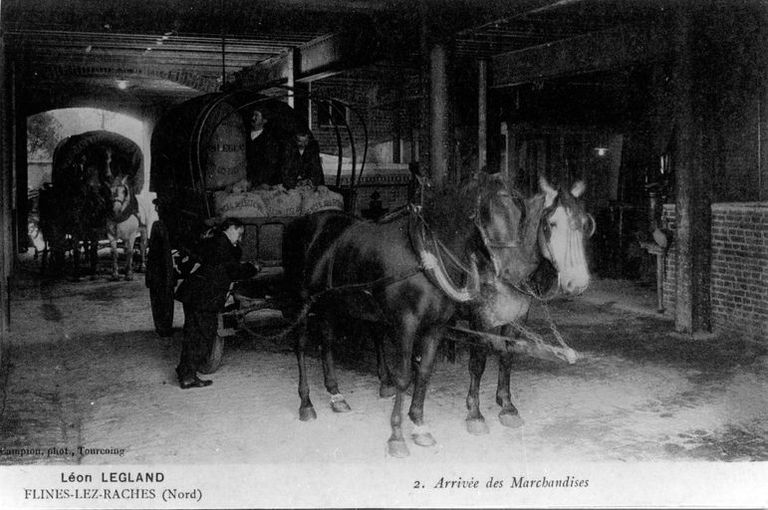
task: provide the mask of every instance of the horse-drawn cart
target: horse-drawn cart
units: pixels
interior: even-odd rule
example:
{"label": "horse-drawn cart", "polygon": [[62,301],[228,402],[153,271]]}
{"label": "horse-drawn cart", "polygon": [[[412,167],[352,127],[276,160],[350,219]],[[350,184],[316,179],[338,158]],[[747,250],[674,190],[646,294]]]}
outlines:
{"label": "horse-drawn cart", "polygon": [[[53,273],[57,273],[63,270],[65,251],[73,250],[74,277],[78,277],[79,265],[79,254],[81,246],[89,256],[92,275],[96,272],[98,243],[113,233],[109,225],[123,221],[114,207],[113,185],[118,178],[125,189],[125,195],[132,199],[141,192],[144,182],[143,155],[138,145],[126,137],[110,131],[94,130],[67,137],[58,144],[53,154],[52,182],[41,190],[39,203],[40,227],[50,252],[50,265]],[[125,246],[126,260],[132,260],[133,243]],[[116,245],[113,249],[113,276],[117,275]],[[44,270],[48,254],[44,253],[43,258]]]}
{"label": "horse-drawn cart", "polygon": [[[153,225],[150,237],[146,279],[156,331],[163,337],[171,334],[173,319],[175,286],[182,276],[178,269],[183,258],[195,256],[195,247],[208,230],[225,217],[238,217],[246,227],[242,245],[244,261],[258,261],[264,270],[247,285],[249,303],[254,308],[272,306],[266,298],[279,286],[283,271],[282,238],[287,225],[296,218],[324,208],[334,208],[348,211],[353,208],[355,179],[357,171],[356,140],[348,124],[334,126],[338,163],[335,178],[325,186],[301,186],[288,190],[281,186],[260,186],[252,190],[246,183],[249,152],[247,148],[252,111],[259,110],[266,119],[270,134],[282,145],[290,142],[296,133],[308,131],[307,121],[284,101],[293,93],[287,90],[283,96],[266,96],[246,91],[204,95],[184,103],[167,112],[156,126],[151,141],[152,160],[150,190],[157,193],[156,203],[158,219]],[[222,338],[218,336],[210,353],[206,372],[215,372],[221,360]],[[221,335],[230,334],[238,323],[226,320],[236,316],[230,313],[220,315]],[[337,109],[348,107],[335,100],[307,97],[311,104]],[[342,184],[342,170],[349,173]],[[359,138],[368,139],[364,130]]]}

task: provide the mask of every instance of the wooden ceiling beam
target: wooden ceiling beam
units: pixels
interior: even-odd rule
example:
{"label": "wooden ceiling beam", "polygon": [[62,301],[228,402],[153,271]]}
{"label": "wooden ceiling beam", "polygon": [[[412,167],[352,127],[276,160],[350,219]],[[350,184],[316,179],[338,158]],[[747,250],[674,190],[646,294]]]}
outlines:
{"label": "wooden ceiling beam", "polygon": [[504,88],[527,83],[571,75],[616,69],[633,64],[665,60],[671,57],[673,49],[671,44],[673,28],[666,24],[658,23],[653,25],[633,26],[622,26],[599,32],[588,34],[494,56],[491,60],[492,79],[490,86],[494,88]]}

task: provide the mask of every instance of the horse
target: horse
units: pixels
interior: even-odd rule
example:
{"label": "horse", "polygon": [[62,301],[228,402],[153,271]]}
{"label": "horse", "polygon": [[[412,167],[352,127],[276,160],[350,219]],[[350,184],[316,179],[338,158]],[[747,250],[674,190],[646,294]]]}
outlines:
{"label": "horse", "polygon": [[[104,220],[109,200],[109,191],[101,181],[98,165],[93,164],[85,154],[68,166],[56,169],[67,177],[52,185],[46,185],[40,195],[40,227],[49,246],[51,270],[56,274],[64,270],[66,252],[72,250],[73,271],[72,278],[76,280],[80,274],[80,253],[81,247],[89,260],[90,274],[95,275],[98,261],[97,252],[99,239],[104,231]],[[47,258],[44,252],[43,269]]]}
{"label": "horse", "polygon": [[110,188],[112,207],[106,221],[107,232],[110,244],[112,259],[112,280],[119,280],[118,261],[118,251],[117,246],[118,240],[122,240],[126,260],[125,271],[125,280],[133,280],[133,259],[135,240],[140,237],[140,265],[138,269],[142,273],[145,269],[145,262],[147,247],[146,213],[141,206],[128,181],[128,175],[119,175],[112,178]]}
{"label": "horse", "polygon": [[[553,297],[558,290],[567,295],[581,294],[589,286],[590,276],[585,254],[585,242],[595,232],[595,222],[578,201],[585,189],[583,182],[578,180],[569,191],[554,189],[542,178],[540,182],[541,193],[525,200],[511,193],[505,211],[511,215],[509,219],[520,227],[512,231],[505,229],[486,229],[484,243],[489,249],[491,264],[483,268],[481,290],[477,299],[466,305],[459,315],[468,320],[473,330],[493,333],[506,337],[519,337],[532,302],[544,299],[543,294]],[[480,410],[479,387],[490,348],[480,344],[471,344],[469,350],[470,385],[466,399],[467,415],[465,423],[469,433],[474,435],[487,434],[489,429]],[[523,425],[518,410],[511,401],[510,386],[510,373],[513,356],[512,352],[498,352],[499,368],[496,401],[501,408],[498,417],[503,426],[514,428]]]}
{"label": "horse", "polygon": [[[392,432],[388,442],[388,454],[397,457],[410,455],[402,433],[402,404],[413,377],[415,385],[408,415],[414,425],[412,437],[417,446],[431,446],[436,443],[424,421],[423,404],[438,345],[451,318],[469,316],[474,326],[482,331],[500,327],[509,335],[511,323],[526,315],[532,295],[527,282],[545,262],[556,271],[558,288],[567,295],[577,295],[587,288],[590,278],[584,253],[584,241],[594,230],[594,223],[575,200],[585,189],[580,181],[569,192],[552,188],[544,178],[540,180],[541,193],[525,201],[511,193],[504,179],[480,176],[459,194],[443,193],[429,195],[423,208],[423,221],[414,221],[414,214],[393,215],[379,223],[364,222],[343,213],[322,213],[303,219],[286,239],[299,240],[297,245],[285,247],[287,280],[300,280],[300,293],[308,319],[306,328],[297,336],[296,351],[299,369],[300,420],[315,419],[305,374],[304,359],[308,333],[318,337],[322,348],[325,380],[333,411],[344,412],[350,408],[339,391],[333,368],[331,335],[350,317],[384,324],[379,333],[388,331],[399,346],[399,367],[393,377],[385,363],[380,339],[375,338],[381,395],[391,380],[396,384],[395,400],[390,421]],[[471,348],[467,426],[471,433],[481,433],[484,420],[479,411],[477,392],[487,349]],[[504,425],[519,425],[519,415],[509,396],[509,369],[511,355],[503,354],[496,397],[502,407],[500,418]],[[453,265],[448,269],[442,259],[449,259]],[[465,285],[461,289],[454,284],[457,280]]]}
{"label": "horse", "polygon": [[[399,348],[399,366],[391,378],[396,387],[388,449],[391,456],[401,457],[409,454],[402,432],[401,411],[405,393],[413,379],[415,383],[409,416],[415,426],[412,437],[417,445],[430,446],[436,443],[423,419],[423,404],[439,343],[459,304],[469,304],[480,297],[481,273],[495,276],[502,270],[490,244],[491,238],[513,238],[517,227],[507,213],[509,196],[501,180],[480,177],[458,192],[449,190],[432,196],[421,211],[394,215],[378,223],[365,222],[341,213],[321,213],[304,218],[284,238],[291,240],[284,248],[287,281],[297,281],[308,324],[297,337],[296,352],[299,368],[300,420],[310,420],[316,417],[309,395],[304,358],[308,334],[319,338],[322,349],[326,388],[330,393],[332,410],[342,412],[349,408],[335,381],[330,338],[338,325],[349,318],[384,323],[383,331],[389,331]],[[581,292],[588,282],[569,271],[560,275],[561,286],[569,293]],[[562,249],[558,235],[543,243],[548,249],[545,256],[554,259],[552,246]],[[558,205],[541,218],[561,218],[564,208]],[[380,367],[378,375],[386,381],[388,369]],[[556,193],[550,197],[553,205]]]}

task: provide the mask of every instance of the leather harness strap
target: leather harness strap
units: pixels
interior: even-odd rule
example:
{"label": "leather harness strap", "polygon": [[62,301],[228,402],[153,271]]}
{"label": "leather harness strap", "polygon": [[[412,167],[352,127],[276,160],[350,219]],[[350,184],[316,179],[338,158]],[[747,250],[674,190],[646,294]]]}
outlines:
{"label": "leather harness strap", "polygon": [[139,211],[138,202],[135,194],[134,196],[131,192],[128,206],[124,210],[120,212],[120,214],[113,217],[112,220],[114,223],[118,224],[122,223],[127,220],[132,216],[135,216],[141,226],[141,220],[139,216]]}
{"label": "leather harness strap", "polygon": [[392,284],[409,278],[423,271],[421,264],[410,269],[399,273],[395,275],[387,275],[371,281],[357,284],[348,284],[335,287],[333,283],[333,271],[335,264],[335,260],[336,252],[341,242],[358,224],[354,224],[342,233],[336,240],[330,250],[326,282],[326,288],[320,293],[343,292],[368,291],[380,286],[385,287]]}

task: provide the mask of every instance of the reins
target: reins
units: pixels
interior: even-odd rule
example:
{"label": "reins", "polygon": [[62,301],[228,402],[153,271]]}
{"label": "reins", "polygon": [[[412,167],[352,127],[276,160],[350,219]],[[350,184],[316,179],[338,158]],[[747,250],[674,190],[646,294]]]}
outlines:
{"label": "reins", "polygon": [[[325,289],[309,296],[306,300],[295,320],[280,332],[274,335],[260,335],[245,325],[245,321],[239,326],[255,337],[268,341],[276,341],[285,338],[299,326],[310,313],[313,306],[321,299],[330,295],[357,292],[367,292],[379,287],[385,287],[408,279],[420,273],[424,273],[436,268],[426,265],[423,261],[409,269],[393,275],[387,275],[367,282],[342,285],[338,286],[333,284],[333,268],[335,264],[336,250],[347,235],[361,223],[350,226],[336,238],[329,249],[330,253],[329,258]],[[408,211],[420,221],[420,226],[429,230],[431,241],[448,256],[451,261],[464,271],[470,272],[447,247],[434,237],[432,231],[428,227],[419,208],[411,206]],[[243,317],[252,312],[264,308],[264,305],[258,305],[245,310],[238,310],[237,314]],[[440,257],[436,257],[438,263],[444,271]]]}
{"label": "reins", "polygon": [[452,264],[462,272],[466,277],[472,273],[472,269],[468,267],[440,240],[435,236],[434,232],[429,226],[421,211],[424,209],[420,208],[414,208],[412,213],[419,222],[419,233],[425,240],[428,239],[433,248],[437,263],[440,269],[448,276],[447,272],[440,253],[444,254]]}
{"label": "reins", "polygon": [[423,264],[420,264],[410,269],[394,275],[387,275],[371,281],[361,283],[336,286],[333,283],[333,273],[337,248],[345,238],[349,236],[351,231],[358,227],[362,223],[357,223],[352,225],[339,235],[329,249],[330,253],[326,281],[326,288],[313,296],[333,292],[344,293],[342,292],[367,291],[380,286],[387,286],[407,279],[424,270]]}

